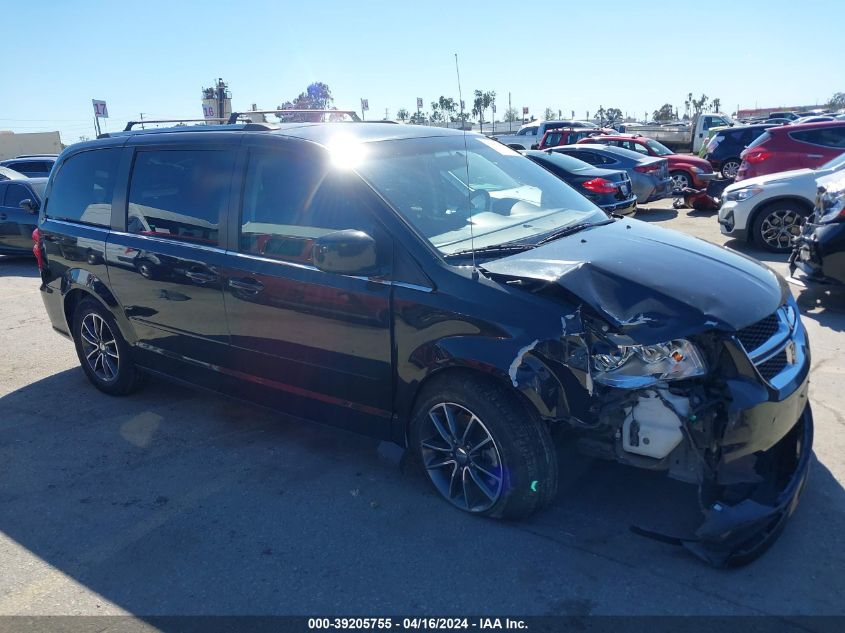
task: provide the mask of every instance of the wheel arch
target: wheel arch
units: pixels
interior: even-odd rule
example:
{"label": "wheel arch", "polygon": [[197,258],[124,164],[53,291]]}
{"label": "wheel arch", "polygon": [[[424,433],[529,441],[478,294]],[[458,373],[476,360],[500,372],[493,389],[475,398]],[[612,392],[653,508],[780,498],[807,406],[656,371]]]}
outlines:
{"label": "wheel arch", "polygon": [[767,208],[775,204],[783,202],[794,202],[809,212],[812,212],[813,206],[812,202],[805,198],[794,194],[784,194],[761,201],[755,206],[749,214],[746,224],[747,230],[747,234],[746,241],[751,242],[754,240],[753,231],[754,224],[760,214]]}
{"label": "wheel arch", "polygon": [[131,326],[122,311],[116,299],[104,282],[95,275],[83,269],[68,270],[62,280],[62,307],[68,332],[72,334],[73,316],[78,305],[86,298],[90,298],[97,302],[113,316],[125,340],[131,344],[134,342]]}
{"label": "wheel arch", "polygon": [[408,400],[409,404],[401,413],[396,440],[407,446],[408,433],[414,412],[421,398],[432,385],[440,381],[448,381],[458,376],[472,376],[486,381],[515,395],[527,410],[540,419],[549,421],[558,420],[568,417],[570,412],[570,401],[566,387],[552,367],[538,354],[527,352],[519,359],[518,370],[514,369],[512,378],[506,370],[482,363],[457,361],[447,365],[436,367],[427,373],[413,389]]}

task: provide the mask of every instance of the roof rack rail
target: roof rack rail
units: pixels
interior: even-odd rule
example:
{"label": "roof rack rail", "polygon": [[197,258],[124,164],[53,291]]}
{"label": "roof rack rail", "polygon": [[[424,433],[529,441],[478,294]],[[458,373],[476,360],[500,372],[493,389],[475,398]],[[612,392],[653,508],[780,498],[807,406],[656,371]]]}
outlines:
{"label": "roof rack rail", "polygon": [[167,119],[149,120],[128,121],[123,131],[131,131],[134,125],[148,124],[169,123],[207,123],[210,121],[221,123],[234,123],[238,121],[236,117],[233,121],[230,116],[229,118],[205,118],[201,119],[181,118]]}
{"label": "roof rack rail", "polygon": [[355,122],[360,122],[361,120],[357,113],[351,110],[336,110],[314,109],[279,109],[269,110],[256,110],[237,112],[233,112],[228,119],[228,124],[236,123],[238,118],[247,117],[253,114],[333,114],[335,115],[340,114],[347,115]]}

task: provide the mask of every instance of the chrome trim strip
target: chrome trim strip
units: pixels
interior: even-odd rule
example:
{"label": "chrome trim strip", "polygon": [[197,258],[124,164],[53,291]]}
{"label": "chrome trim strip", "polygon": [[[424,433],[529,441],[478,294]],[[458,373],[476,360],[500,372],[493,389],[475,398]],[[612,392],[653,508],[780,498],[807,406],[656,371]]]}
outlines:
{"label": "chrome trim strip", "polygon": [[434,289],[430,287],[413,284],[404,282],[394,281],[392,285],[412,290],[421,291],[421,292],[430,293],[434,291]]}
{"label": "chrome trim strip", "polygon": [[105,233],[115,232],[108,227],[99,226],[90,224],[50,218],[51,217],[45,217],[44,222],[54,223],[84,229],[89,229]]}
{"label": "chrome trim strip", "polygon": [[307,264],[302,264],[279,259],[262,256],[260,255],[229,250],[224,252],[239,258],[251,259],[252,260],[282,265],[294,268],[315,271],[319,271],[319,269],[315,266]]}
{"label": "chrome trim strip", "polygon": [[158,243],[168,244],[182,246],[186,246],[195,250],[224,254],[228,251],[219,247],[208,246],[180,240],[164,238],[138,234],[115,230],[109,232],[114,235],[128,237]]}

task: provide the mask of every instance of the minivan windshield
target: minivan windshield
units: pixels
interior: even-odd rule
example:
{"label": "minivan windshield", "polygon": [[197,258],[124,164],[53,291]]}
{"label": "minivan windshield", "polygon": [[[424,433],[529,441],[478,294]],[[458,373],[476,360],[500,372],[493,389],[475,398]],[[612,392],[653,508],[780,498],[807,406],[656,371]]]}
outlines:
{"label": "minivan windshield", "polygon": [[549,172],[503,144],[485,137],[456,135],[383,141],[366,144],[365,156],[357,167],[358,173],[366,180],[432,244],[445,256],[465,251],[515,243],[534,244],[544,237],[568,227],[584,226],[609,220],[607,214]]}

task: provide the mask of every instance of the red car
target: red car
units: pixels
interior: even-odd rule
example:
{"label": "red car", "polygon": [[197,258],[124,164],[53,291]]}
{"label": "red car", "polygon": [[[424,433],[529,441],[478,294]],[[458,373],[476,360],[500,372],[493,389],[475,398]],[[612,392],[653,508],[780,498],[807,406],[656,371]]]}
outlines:
{"label": "red car", "polygon": [[769,128],[745,149],[740,155],[742,161],[736,177],[736,181],[783,171],[805,168],[816,168],[835,157],[845,152],[845,121],[834,121],[792,125],[783,125]]}
{"label": "red car", "polygon": [[[674,190],[687,188],[704,189],[713,177],[713,169],[709,161],[690,155],[678,154],[653,139],[638,135],[622,134],[610,134],[579,140],[578,143],[599,143],[617,146],[643,154],[667,159]],[[710,177],[704,176],[710,173]]]}

